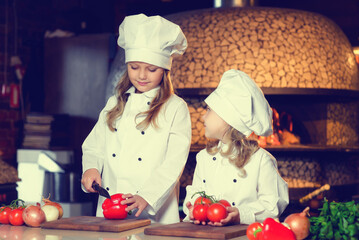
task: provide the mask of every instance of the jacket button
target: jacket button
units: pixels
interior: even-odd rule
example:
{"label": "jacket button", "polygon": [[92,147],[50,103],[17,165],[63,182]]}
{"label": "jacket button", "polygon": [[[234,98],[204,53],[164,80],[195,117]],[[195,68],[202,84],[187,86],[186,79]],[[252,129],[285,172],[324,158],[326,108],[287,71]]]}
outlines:
{"label": "jacket button", "polygon": [[238,181],[235,179],[233,179],[233,182],[236,183]]}
{"label": "jacket button", "polygon": [[138,161],[142,161],[142,158],[138,158]]}
{"label": "jacket button", "polygon": [[205,181],[207,180],[203,179],[203,183],[207,182]]}
{"label": "jacket button", "polygon": [[147,105],[150,105],[151,103],[152,102],[147,102]]}
{"label": "jacket button", "polygon": [[141,131],[141,134],[144,135],[145,133],[145,131]]}
{"label": "jacket button", "polygon": [[232,206],[235,206],[235,202],[232,202]]}
{"label": "jacket button", "polygon": [[216,159],[216,157],[213,157],[214,162]]}
{"label": "jacket button", "polygon": [[117,155],[114,153],[111,155],[114,157]]}
{"label": "jacket button", "polygon": [[117,132],[117,128],[113,129]]}

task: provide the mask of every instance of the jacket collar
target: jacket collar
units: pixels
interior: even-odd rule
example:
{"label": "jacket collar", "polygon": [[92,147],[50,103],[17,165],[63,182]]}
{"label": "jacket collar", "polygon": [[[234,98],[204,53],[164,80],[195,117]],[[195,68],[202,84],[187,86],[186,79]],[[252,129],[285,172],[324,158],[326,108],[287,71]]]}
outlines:
{"label": "jacket collar", "polygon": [[[142,93],[140,93],[147,97],[150,98],[154,98],[159,90],[160,88],[160,86],[158,86],[146,92]],[[126,92],[128,94],[134,94],[136,90],[137,89],[133,86],[129,88]]]}

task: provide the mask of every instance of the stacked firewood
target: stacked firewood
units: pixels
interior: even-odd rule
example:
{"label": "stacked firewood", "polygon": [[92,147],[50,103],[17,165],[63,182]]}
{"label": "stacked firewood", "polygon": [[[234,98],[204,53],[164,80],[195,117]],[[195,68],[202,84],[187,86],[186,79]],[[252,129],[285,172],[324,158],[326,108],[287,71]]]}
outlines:
{"label": "stacked firewood", "polygon": [[321,175],[321,166],[319,162],[312,159],[300,158],[298,157],[294,159],[287,158],[284,162],[282,159],[278,159],[278,168],[279,172],[283,178],[287,181],[289,187],[292,188],[318,187],[321,185],[322,178]]}
{"label": "stacked firewood", "polygon": [[12,166],[0,159],[0,184],[15,183],[19,181],[21,180],[18,177],[18,173],[15,167]]}
{"label": "stacked firewood", "polygon": [[192,125],[192,145],[203,145],[206,143],[205,132],[204,123],[202,117],[205,114],[206,110],[206,106],[205,102],[201,99],[189,99],[187,100],[191,117]]}

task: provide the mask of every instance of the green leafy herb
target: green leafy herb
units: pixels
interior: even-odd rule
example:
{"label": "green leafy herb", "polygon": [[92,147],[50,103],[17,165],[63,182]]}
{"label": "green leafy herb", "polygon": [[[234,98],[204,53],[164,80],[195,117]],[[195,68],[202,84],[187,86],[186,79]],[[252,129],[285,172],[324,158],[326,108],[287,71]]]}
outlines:
{"label": "green leafy herb", "polygon": [[359,238],[359,204],[355,204],[355,201],[345,202],[333,202],[335,201],[329,203],[327,199],[324,199],[323,203],[323,207],[320,209],[321,211],[318,217],[310,217],[311,227],[310,226],[311,237],[313,240],[317,240],[332,239],[339,240],[343,239],[352,240]]}

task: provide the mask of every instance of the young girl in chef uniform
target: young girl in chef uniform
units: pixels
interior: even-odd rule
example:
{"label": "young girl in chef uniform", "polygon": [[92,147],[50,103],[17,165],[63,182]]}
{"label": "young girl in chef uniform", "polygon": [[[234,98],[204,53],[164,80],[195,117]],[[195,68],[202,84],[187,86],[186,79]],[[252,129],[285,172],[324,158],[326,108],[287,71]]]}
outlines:
{"label": "young girl in chef uniform", "polygon": [[[250,224],[257,221],[261,222],[269,217],[278,217],[284,210],[289,203],[287,184],[279,175],[275,158],[265,150],[259,147],[257,141],[248,137],[253,133],[262,136],[269,136],[272,132],[272,111],[261,90],[247,74],[237,70],[230,70],[225,72],[217,88],[204,100],[208,106],[207,111],[203,117],[206,137],[213,140],[208,142],[206,149],[197,154],[197,163],[194,174],[192,186],[187,186],[184,211],[187,216],[185,220],[193,220],[193,203],[198,196],[191,198],[194,193],[204,190],[208,195],[212,195],[219,200],[224,199],[230,202],[232,206],[227,208],[228,216],[220,222],[216,223],[209,222],[210,225],[220,226],[232,223]],[[195,224],[205,224],[207,223],[194,220]]]}
{"label": "young girl in chef uniform", "polygon": [[[94,192],[91,186],[94,181],[107,188],[110,194],[123,193],[126,200],[121,202],[128,205],[126,211],[136,210],[129,218],[133,217],[150,218],[153,222],[172,223],[179,221],[178,200],[178,187],[179,179],[188,157],[191,139],[191,122],[188,108],[184,100],[174,94],[169,72],[173,56],[183,54],[187,46],[187,41],[179,26],[159,16],[148,17],[142,14],[125,17],[119,28],[118,45],[124,48],[127,67],[127,71],[116,87],[116,95],[111,97],[102,111],[96,124],[82,145],[83,155],[83,174],[82,181],[83,189],[88,192]],[[105,198],[100,196],[97,208],[97,216],[103,216],[102,205]]]}

